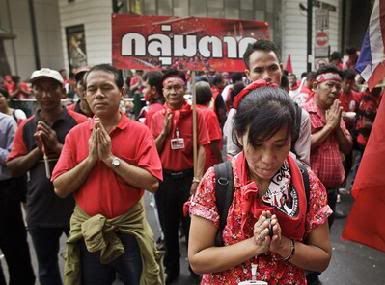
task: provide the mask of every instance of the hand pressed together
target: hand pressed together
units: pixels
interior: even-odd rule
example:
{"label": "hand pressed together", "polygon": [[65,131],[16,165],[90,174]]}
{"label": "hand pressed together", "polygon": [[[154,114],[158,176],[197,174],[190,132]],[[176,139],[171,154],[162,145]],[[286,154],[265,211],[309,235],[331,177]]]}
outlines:
{"label": "hand pressed together", "polygon": [[98,118],[95,118],[95,122],[94,126],[93,131],[89,140],[89,154],[88,158],[92,163],[96,163],[97,159],[103,162],[110,167],[113,156],[111,150],[111,139],[108,133]]}
{"label": "hand pressed together", "polygon": [[325,113],[326,124],[330,125],[330,127],[334,129],[339,127],[341,120],[342,116],[343,108],[340,103],[340,100],[336,99],[330,107]]}
{"label": "hand pressed together", "polygon": [[282,236],[282,231],[276,215],[272,215],[270,211],[266,210],[267,211],[262,211],[262,213],[258,220],[254,226],[254,238],[257,246],[261,249],[261,253],[267,253],[269,252],[284,255],[287,247],[285,243],[290,240]]}
{"label": "hand pressed together", "polygon": [[34,135],[35,140],[41,152],[45,152],[46,155],[50,156],[55,155],[59,155],[61,151],[62,145],[58,140],[56,132],[48,125],[44,122],[43,121],[39,121],[37,125],[35,134]]}

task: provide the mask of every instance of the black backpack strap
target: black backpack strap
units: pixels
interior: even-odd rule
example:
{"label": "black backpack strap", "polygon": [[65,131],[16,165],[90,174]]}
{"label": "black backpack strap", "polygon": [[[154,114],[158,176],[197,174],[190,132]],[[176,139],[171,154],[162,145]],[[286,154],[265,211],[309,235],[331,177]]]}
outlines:
{"label": "black backpack strap", "polygon": [[228,212],[230,207],[233,201],[234,183],[234,179],[232,165],[230,160],[225,162],[214,166],[215,176],[215,190],[216,204],[218,212],[220,219],[219,227],[218,231],[216,235],[215,244],[217,246],[224,246],[222,235],[225,225],[226,227]]}
{"label": "black backpack strap", "polygon": [[310,200],[310,181],[309,174],[307,168],[307,166],[301,162],[297,160],[297,164],[301,172],[304,184],[306,197],[307,201],[307,205],[309,206]]}

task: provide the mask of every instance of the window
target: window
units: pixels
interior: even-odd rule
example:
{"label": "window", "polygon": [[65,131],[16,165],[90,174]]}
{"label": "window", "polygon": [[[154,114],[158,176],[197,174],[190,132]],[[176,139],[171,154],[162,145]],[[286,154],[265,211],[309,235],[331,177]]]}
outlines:
{"label": "window", "polygon": [[207,17],[207,4],[206,0],[193,0],[195,1],[190,1],[190,15],[192,16],[203,17]]}
{"label": "window", "polygon": [[144,14],[147,15],[154,15],[158,14],[156,12],[156,0],[144,0]]}
{"label": "window", "polygon": [[174,16],[185,17],[189,16],[189,0],[174,0]]}
{"label": "window", "polygon": [[239,18],[239,1],[237,0],[225,0],[225,17],[228,18]]}
{"label": "window", "polygon": [[158,15],[172,16],[173,15],[172,4],[172,0],[158,0]]}

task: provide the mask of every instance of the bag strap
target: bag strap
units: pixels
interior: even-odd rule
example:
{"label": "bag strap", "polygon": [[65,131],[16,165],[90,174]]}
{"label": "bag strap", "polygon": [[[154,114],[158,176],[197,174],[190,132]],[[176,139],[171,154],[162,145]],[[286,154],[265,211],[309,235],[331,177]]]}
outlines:
{"label": "bag strap", "polygon": [[295,111],[295,124],[294,122],[295,130],[293,138],[292,136],[292,141],[291,152],[296,153],[295,150],[294,146],[300,135],[301,127],[302,108],[295,102],[293,102]]}
{"label": "bag strap", "polygon": [[307,168],[307,166],[301,162],[302,161],[297,160],[297,164],[301,172],[304,184],[305,192],[307,201],[307,205],[309,206],[310,200],[310,181],[309,174]]}
{"label": "bag strap", "polygon": [[216,204],[220,220],[219,227],[216,235],[215,244],[217,246],[223,246],[224,244],[222,234],[225,227],[227,223],[227,218],[229,209],[233,201],[234,185],[234,179],[232,166],[231,161],[227,161],[220,164],[214,165],[215,179],[215,190]]}

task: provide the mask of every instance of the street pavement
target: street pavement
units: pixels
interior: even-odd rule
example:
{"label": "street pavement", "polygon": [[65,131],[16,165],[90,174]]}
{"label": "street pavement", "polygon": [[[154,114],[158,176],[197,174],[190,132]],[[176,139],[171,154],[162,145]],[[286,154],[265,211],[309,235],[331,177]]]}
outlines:
{"label": "street pavement", "polygon": [[[327,270],[321,274],[320,279],[323,285],[385,285],[385,254],[367,247],[359,244],[341,240],[341,235],[345,221],[345,219],[336,219],[331,231],[331,239],[333,251],[332,259]],[[200,283],[193,279],[189,274],[186,256],[186,246],[183,240],[181,240],[181,274],[179,279],[173,285],[192,285]],[[147,216],[152,227],[153,227],[155,239],[159,238],[159,232],[153,209],[150,205],[151,198],[151,194],[147,193],[145,197]],[[338,208],[347,212],[352,204],[351,198],[347,196],[342,196],[342,204],[338,204]],[[30,238],[29,241],[32,257],[33,265],[37,274],[37,265],[36,256]],[[62,248],[60,258],[59,256],[61,270],[63,266],[64,261],[62,255],[64,249],[66,237],[62,236],[61,243]],[[1,259],[4,272],[7,274],[7,270],[5,260]],[[118,285],[123,284],[117,280],[113,285]]]}

